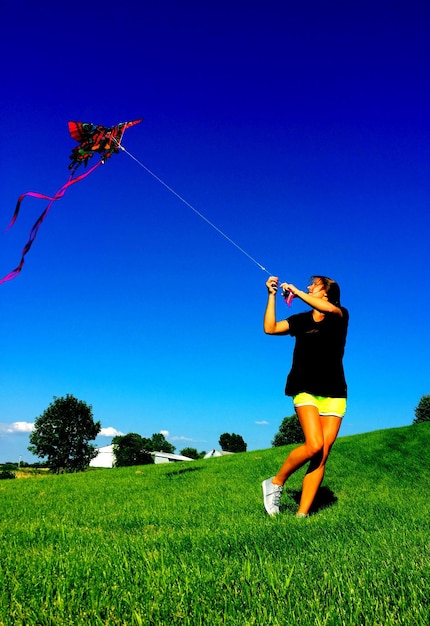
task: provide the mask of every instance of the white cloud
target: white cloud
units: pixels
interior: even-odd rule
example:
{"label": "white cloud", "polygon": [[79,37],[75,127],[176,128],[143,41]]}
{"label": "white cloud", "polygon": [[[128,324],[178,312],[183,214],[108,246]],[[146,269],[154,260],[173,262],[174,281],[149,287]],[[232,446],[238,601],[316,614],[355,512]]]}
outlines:
{"label": "white cloud", "polygon": [[105,428],[101,428],[100,432],[99,432],[98,436],[107,437],[122,436],[125,434],[120,431],[116,429],[113,427],[107,427]]}
{"label": "white cloud", "polygon": [[19,422],[7,423],[0,423],[0,433],[5,434],[30,433],[34,430],[34,423],[27,422],[23,421],[17,421]]}
{"label": "white cloud", "polygon": [[171,442],[172,441],[178,441],[191,442],[196,441],[193,439],[188,437],[182,436],[174,436],[170,437]]}
{"label": "white cloud", "polygon": [[170,442],[174,442],[197,443],[205,442],[207,440],[197,440],[190,437],[173,435],[170,435],[170,431],[166,430],[160,430],[159,432],[167,438],[168,438]]}
{"label": "white cloud", "polygon": [[269,422],[265,420],[260,420],[262,421],[256,421],[255,424],[260,425],[268,425],[269,423]]}

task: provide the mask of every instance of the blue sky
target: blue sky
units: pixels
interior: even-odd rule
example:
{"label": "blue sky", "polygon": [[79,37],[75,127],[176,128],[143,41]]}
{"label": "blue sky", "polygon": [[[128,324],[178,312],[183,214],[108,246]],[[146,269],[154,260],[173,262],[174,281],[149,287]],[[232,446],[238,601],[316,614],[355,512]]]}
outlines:
{"label": "blue sky", "polygon": [[[31,226],[46,204],[27,197],[13,230],[5,232],[19,196],[28,190],[51,194],[67,180],[70,151],[76,145],[67,132],[68,119],[107,125],[142,117],[145,121],[127,131],[123,142],[126,149],[263,266],[282,279],[305,288],[310,274],[333,276],[342,286],[342,303],[351,313],[345,364],[350,396],[341,436],[410,424],[420,397],[430,392],[428,312],[430,297],[428,265],[430,121],[430,9],[422,3],[406,2],[178,2],[122,2],[111,9],[96,1],[82,7],[49,1],[37,4],[15,0],[3,9],[1,116],[3,136],[0,158],[1,220],[1,276],[16,267]],[[112,434],[135,432],[147,437],[162,430],[178,451],[188,445],[204,451],[217,446],[222,432],[241,433],[250,450],[268,448],[283,418],[293,413],[290,399],[282,395],[294,345],[290,337],[266,337],[262,330],[267,274],[128,156],[121,152],[67,192],[46,217],[19,277],[0,286],[3,325],[0,370],[0,461],[38,460],[27,451],[29,429],[55,398],[69,393],[91,405],[104,430],[96,445],[110,444]],[[279,296],[279,318],[306,308],[296,300],[289,310]]]}

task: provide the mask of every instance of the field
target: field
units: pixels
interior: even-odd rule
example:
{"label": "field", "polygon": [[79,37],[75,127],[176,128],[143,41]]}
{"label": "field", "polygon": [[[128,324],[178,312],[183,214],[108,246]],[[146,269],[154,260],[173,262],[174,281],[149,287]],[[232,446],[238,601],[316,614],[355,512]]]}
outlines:
{"label": "field", "polygon": [[290,448],[276,448],[193,462],[106,470],[64,475],[37,474],[34,479],[0,480],[0,527],[1,531],[0,578],[0,626],[65,626],[219,625],[258,626],[310,625],[325,626],[428,626],[430,622],[430,423],[341,438],[335,443],[314,513],[307,519],[294,518],[303,470],[290,479],[282,500],[282,514],[272,519],[265,514],[261,497],[261,481],[274,474]]}

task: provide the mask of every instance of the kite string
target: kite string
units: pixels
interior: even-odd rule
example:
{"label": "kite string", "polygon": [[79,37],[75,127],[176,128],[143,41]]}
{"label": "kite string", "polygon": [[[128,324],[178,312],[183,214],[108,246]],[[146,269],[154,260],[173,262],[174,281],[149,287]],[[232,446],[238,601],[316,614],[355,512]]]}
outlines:
{"label": "kite string", "polygon": [[211,227],[223,237],[250,260],[269,275],[272,275],[268,270],[246,251],[218,227],[192,205],[146,166],[118,142],[116,142],[119,148],[124,152],[149,174],[169,191],[189,208]]}

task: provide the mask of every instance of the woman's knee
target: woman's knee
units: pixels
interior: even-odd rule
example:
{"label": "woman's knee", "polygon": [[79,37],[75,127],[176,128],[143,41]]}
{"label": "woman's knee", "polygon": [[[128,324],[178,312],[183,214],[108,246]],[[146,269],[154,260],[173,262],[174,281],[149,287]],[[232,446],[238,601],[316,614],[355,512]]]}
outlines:
{"label": "woman's knee", "polygon": [[324,443],[322,439],[317,438],[313,438],[306,441],[305,444],[308,453],[310,457],[323,454],[324,447]]}

